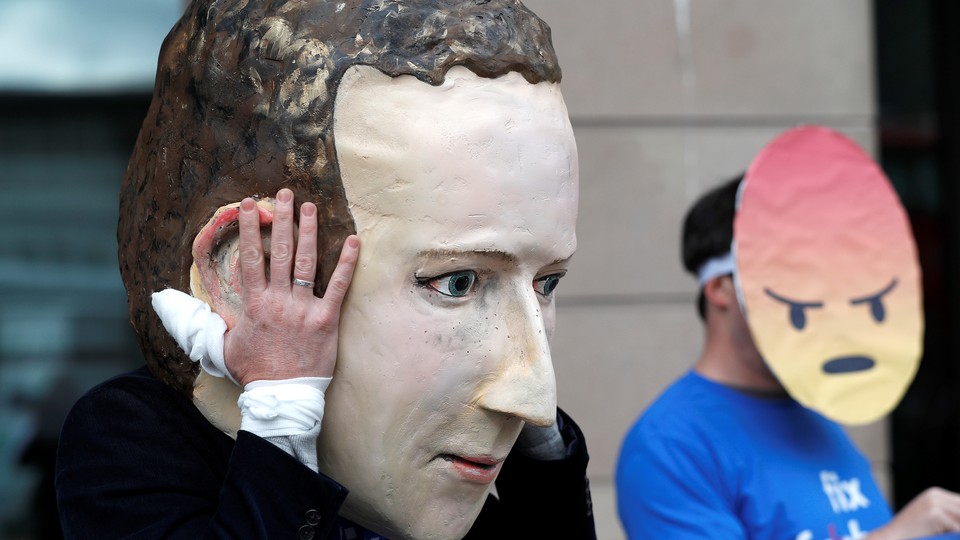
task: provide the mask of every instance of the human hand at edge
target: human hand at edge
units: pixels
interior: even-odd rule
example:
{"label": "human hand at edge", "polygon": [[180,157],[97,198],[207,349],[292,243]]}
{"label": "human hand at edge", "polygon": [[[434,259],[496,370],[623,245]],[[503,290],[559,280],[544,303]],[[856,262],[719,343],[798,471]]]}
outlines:
{"label": "human hand at edge", "polygon": [[950,532],[960,531],[960,494],[955,493],[938,487],[930,487],[912,499],[886,526],[877,529],[867,536],[867,540],[891,540],[914,539]]}
{"label": "human hand at edge", "polygon": [[334,370],[337,354],[340,310],[358,259],[359,241],[355,235],[349,236],[344,243],[337,266],[332,275],[322,298],[315,296],[313,286],[296,285],[294,279],[313,283],[317,274],[317,207],[309,202],[301,205],[298,238],[294,239],[293,210],[293,192],[282,188],[277,195],[270,244],[270,280],[266,278],[263,247],[260,232],[259,210],[252,198],[242,200],[239,211],[239,263],[242,282],[242,309],[236,323],[225,335],[224,354],[227,368],[241,386],[257,380],[276,380],[300,377],[331,377]]}

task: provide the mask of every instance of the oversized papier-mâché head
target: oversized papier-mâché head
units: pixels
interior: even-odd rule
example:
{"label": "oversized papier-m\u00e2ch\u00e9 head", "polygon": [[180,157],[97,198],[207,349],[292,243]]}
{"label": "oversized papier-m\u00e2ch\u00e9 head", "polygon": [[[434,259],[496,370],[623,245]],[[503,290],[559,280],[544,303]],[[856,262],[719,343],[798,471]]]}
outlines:
{"label": "oversized papier-m\u00e2ch\u00e9 head", "polygon": [[756,346],[775,375],[796,400],[834,420],[848,424],[861,424],[877,420],[897,405],[916,373],[922,350],[923,321],[920,273],[915,245],[906,213],[882,170],[862,149],[841,134],[823,127],[805,126],[791,129],[770,142],[752,162],[741,185],[734,225],[734,247],[737,289]]}
{"label": "oversized papier-m\u00e2ch\u00e9 head", "polygon": [[119,233],[121,271],[128,293],[132,320],[152,373],[191,396],[208,420],[230,434],[238,428],[237,387],[200,372],[176,346],[150,307],[150,293],[172,287],[204,299],[231,327],[239,310],[241,284],[237,274],[237,204],[247,195],[259,199],[265,240],[269,241],[272,197],[282,186],[293,189],[297,202],[313,201],[319,207],[321,268],[316,293],[322,294],[345,237],[356,231],[361,241],[360,259],[342,311],[338,357],[318,443],[319,469],[350,489],[343,515],[391,538],[457,538],[469,529],[492,486],[492,481],[525,422],[547,426],[555,420],[556,392],[548,340],[554,325],[553,291],[576,247],[578,168],[575,141],[559,86],[560,76],[547,25],[516,0],[346,0],[200,0],[192,2],[163,45],[153,101],[135,148],[122,188]]}

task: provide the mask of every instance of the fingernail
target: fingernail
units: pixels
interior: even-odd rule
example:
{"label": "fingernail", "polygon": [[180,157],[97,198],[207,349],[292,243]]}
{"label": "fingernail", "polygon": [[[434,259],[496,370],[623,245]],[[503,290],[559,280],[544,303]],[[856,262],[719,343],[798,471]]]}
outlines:
{"label": "fingernail", "polygon": [[311,203],[304,203],[301,208],[301,215],[303,216],[312,217],[316,212],[316,206]]}
{"label": "fingernail", "polygon": [[246,198],[241,201],[240,207],[242,211],[248,212],[254,209],[255,203],[252,198]]}
{"label": "fingernail", "polygon": [[293,197],[293,192],[286,188],[282,188],[278,193],[277,197],[279,201],[286,203],[291,201]]}
{"label": "fingernail", "polygon": [[359,245],[359,241],[357,237],[355,236],[352,236],[348,237],[347,242],[348,246],[352,248],[357,248]]}

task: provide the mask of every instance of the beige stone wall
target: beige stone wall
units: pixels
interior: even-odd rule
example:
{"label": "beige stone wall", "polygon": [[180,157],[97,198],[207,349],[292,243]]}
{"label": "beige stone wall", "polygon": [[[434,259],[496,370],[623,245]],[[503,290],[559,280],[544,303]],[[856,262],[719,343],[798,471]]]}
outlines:
{"label": "beige stone wall", "polygon": [[[578,140],[581,168],[580,248],[559,297],[558,330],[553,342],[561,405],[575,416],[587,435],[592,458],[590,470],[599,535],[604,539],[624,538],[616,517],[612,475],[621,439],[633,420],[669,382],[688,369],[701,347],[701,327],[694,310],[695,282],[684,274],[679,259],[679,225],[686,207],[706,188],[742,170],[767,140],[796,123],[823,123],[842,130],[871,150],[874,145],[875,94],[871,3],[867,0],[595,0],[525,0],[526,4],[549,23],[564,72],[563,88]],[[855,439],[872,460],[881,483],[889,486],[885,422],[854,430]]]}

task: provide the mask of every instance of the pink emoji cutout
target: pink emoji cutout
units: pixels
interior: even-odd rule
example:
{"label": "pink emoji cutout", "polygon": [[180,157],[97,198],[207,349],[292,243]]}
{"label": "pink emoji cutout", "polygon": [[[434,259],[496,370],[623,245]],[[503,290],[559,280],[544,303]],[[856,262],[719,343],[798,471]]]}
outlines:
{"label": "pink emoji cutout", "polygon": [[859,147],[841,134],[823,127],[805,126],[789,130],[769,143],[752,162],[742,183],[734,227],[737,290],[757,348],[779,380],[795,400],[842,424],[861,424],[875,421],[891,411],[901,399],[917,370],[922,350],[923,318],[920,273],[915,244],[905,211],[881,168]]}

